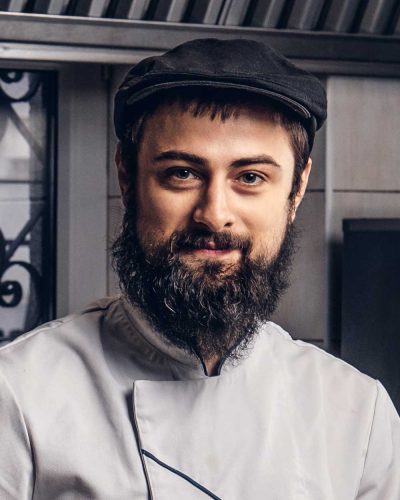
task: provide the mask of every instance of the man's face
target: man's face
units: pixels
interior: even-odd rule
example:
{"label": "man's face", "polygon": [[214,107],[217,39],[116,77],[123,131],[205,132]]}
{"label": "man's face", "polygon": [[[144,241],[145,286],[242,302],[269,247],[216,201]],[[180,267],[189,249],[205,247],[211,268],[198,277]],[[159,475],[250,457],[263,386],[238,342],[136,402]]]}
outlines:
{"label": "man's face", "polygon": [[194,117],[191,112],[184,112],[177,106],[163,106],[145,124],[138,152],[134,190],[129,189],[126,167],[117,157],[121,187],[127,209],[121,234],[113,246],[114,261],[122,287],[130,302],[140,307],[158,331],[172,343],[199,355],[205,360],[229,356],[237,358],[244,351],[261,324],[269,319],[288,283],[287,277],[293,251],[293,218],[307,183],[310,165],[304,170],[301,189],[295,199],[289,200],[292,185],[294,158],[288,134],[284,129],[268,120],[261,111],[244,108],[235,116],[224,121],[206,116]]}
{"label": "man's face", "polygon": [[[276,254],[283,238],[288,220],[294,213],[290,214],[289,194],[291,190],[294,167],[294,158],[287,131],[271,122],[261,111],[243,109],[238,116],[222,121],[218,117],[212,120],[209,116],[194,117],[190,112],[183,112],[176,106],[162,108],[146,122],[138,155],[136,189],[137,231],[143,246],[150,249],[153,245],[167,241],[177,231],[205,230],[211,233],[225,233],[250,239],[252,246],[250,258],[266,254],[271,258]],[[203,242],[202,248],[180,248],[180,259],[188,265],[195,267],[206,261],[222,262],[229,268],[241,259],[241,249],[218,249],[212,240]]]}

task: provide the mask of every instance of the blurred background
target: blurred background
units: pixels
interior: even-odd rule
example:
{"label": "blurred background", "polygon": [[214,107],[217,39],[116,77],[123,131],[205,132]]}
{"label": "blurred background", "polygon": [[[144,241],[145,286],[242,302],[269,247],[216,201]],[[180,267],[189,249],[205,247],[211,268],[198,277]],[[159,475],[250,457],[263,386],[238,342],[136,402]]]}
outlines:
{"label": "blurred background", "polygon": [[127,68],[144,57],[157,54],[187,40],[202,37],[233,38],[246,37],[266,41],[297,64],[321,78],[328,95],[328,121],[318,134],[313,153],[313,170],[308,192],[299,213],[299,248],[294,265],[292,285],[273,319],[296,337],[324,348],[383,381],[399,409],[400,403],[400,125],[400,2],[393,0],[0,0],[0,346],[43,322],[71,312],[100,297],[119,291],[109,260],[109,248],[119,226],[122,213],[113,162],[115,143],[112,122],[112,98]]}

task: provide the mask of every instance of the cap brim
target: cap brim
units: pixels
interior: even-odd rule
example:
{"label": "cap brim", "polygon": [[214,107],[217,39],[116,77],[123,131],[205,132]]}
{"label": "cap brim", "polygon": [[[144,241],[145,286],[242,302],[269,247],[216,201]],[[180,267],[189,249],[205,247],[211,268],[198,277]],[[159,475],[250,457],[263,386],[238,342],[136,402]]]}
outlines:
{"label": "cap brim", "polygon": [[307,120],[311,118],[311,114],[304,106],[290,98],[282,94],[266,89],[240,83],[211,81],[205,80],[176,80],[154,84],[141,90],[135,92],[131,97],[127,99],[126,104],[130,106],[162,90],[180,87],[204,87],[221,88],[241,90],[270,98],[292,109],[298,115]]}

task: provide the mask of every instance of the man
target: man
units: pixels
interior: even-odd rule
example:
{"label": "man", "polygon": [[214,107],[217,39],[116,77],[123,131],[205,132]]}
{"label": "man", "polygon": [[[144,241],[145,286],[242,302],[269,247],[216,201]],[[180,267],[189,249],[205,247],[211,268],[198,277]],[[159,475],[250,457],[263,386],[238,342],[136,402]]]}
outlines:
{"label": "man", "polygon": [[191,41],[163,55],[142,61],[127,75],[116,96],[115,123],[119,143],[116,159],[125,211],[122,232],[112,249],[123,292],[121,297],[100,300],[80,313],[49,324],[16,340],[0,351],[1,393],[0,498],[148,499],[329,499],[398,500],[400,496],[400,421],[382,385],[317,348],[294,340],[269,319],[286,285],[294,238],[293,223],[311,171],[310,153],[315,133],[326,117],[325,93],[319,82],[261,43],[245,40],[220,41],[211,39]]}

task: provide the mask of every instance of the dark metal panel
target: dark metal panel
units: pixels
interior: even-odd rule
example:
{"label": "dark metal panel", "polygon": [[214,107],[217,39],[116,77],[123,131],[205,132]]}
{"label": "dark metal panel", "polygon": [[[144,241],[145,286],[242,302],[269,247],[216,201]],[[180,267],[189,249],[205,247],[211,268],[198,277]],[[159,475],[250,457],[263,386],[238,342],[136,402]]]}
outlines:
{"label": "dark metal panel", "polygon": [[179,22],[183,19],[188,6],[188,0],[165,0],[157,3],[153,17],[153,19],[158,21],[175,22]]}
{"label": "dark metal panel", "polygon": [[191,10],[188,17],[188,21],[194,23],[212,24],[216,24],[223,4],[223,0],[194,0]]}
{"label": "dark metal panel", "polygon": [[150,0],[117,0],[117,3],[114,14],[112,17],[116,18],[131,19],[143,19],[145,16],[149,6]]}
{"label": "dark metal panel", "polygon": [[351,231],[374,231],[378,232],[383,231],[395,231],[400,232],[400,219],[378,219],[380,218],[372,219],[345,219],[343,222],[343,230],[345,233]]}
{"label": "dark metal panel", "polygon": [[397,20],[395,24],[394,30],[394,34],[398,37],[400,37],[400,11]]}
{"label": "dark metal panel", "polygon": [[226,1],[221,12],[218,22],[219,25],[236,26],[241,26],[245,20],[250,4],[250,0],[231,0],[230,2]]}
{"label": "dark metal panel", "polygon": [[110,0],[79,0],[74,4],[73,9],[71,13],[77,16],[100,17],[104,16],[107,10]]}
{"label": "dark metal panel", "polygon": [[400,272],[400,220],[396,221],[379,220],[365,221],[359,223],[356,221],[344,222],[342,325],[342,353],[343,359],[369,375],[382,381],[391,396],[396,407],[400,411],[400,339],[399,335],[400,315],[399,303],[400,299],[400,286],[398,277]]}
{"label": "dark metal panel", "polygon": [[365,33],[383,34],[390,21],[391,16],[397,4],[397,0],[369,0],[368,4],[362,17],[358,32]]}
{"label": "dark metal panel", "polygon": [[[385,65],[388,75],[398,74],[398,66],[400,62],[400,37],[394,37],[318,32],[301,32],[294,30],[271,30],[259,28],[252,28],[198,25],[182,23],[166,23],[150,21],[126,21],[111,19],[93,19],[74,17],[0,13],[0,42],[18,42],[39,45],[46,41],[44,46],[51,46],[53,51],[58,45],[68,46],[72,49],[79,47],[101,50],[122,49],[130,53],[141,50],[152,51],[163,51],[193,38],[216,37],[223,39],[236,38],[248,38],[265,41],[288,57],[294,59],[315,62],[315,71],[324,72],[327,66],[341,68],[343,63],[348,63],[348,74],[364,74],[356,68],[355,62],[369,66],[368,71],[370,75],[379,74],[385,75]],[[76,51],[76,61],[79,61],[79,51]]]}
{"label": "dark metal panel", "polygon": [[373,62],[356,62],[335,60],[303,59],[299,60],[292,58],[292,61],[304,69],[312,73],[318,74],[352,76],[367,76],[400,78],[400,62],[393,64]]}
{"label": "dark metal panel", "polygon": [[36,0],[33,6],[33,12],[54,15],[59,15],[64,14],[68,5],[68,0]]}
{"label": "dark metal panel", "polygon": [[0,0],[0,9],[11,12],[22,12],[26,5],[27,1],[28,0]]}
{"label": "dark metal panel", "polygon": [[360,0],[334,0],[328,7],[325,19],[322,24],[322,29],[327,31],[344,32],[349,32],[355,21],[355,16],[359,7]]}
{"label": "dark metal panel", "polygon": [[276,28],[284,7],[285,0],[272,0],[269,2],[260,1],[256,3],[251,19],[250,25],[255,26],[272,28]]}
{"label": "dark metal panel", "polygon": [[289,28],[303,30],[313,30],[316,26],[323,7],[324,0],[295,0],[288,20],[287,27]]}

